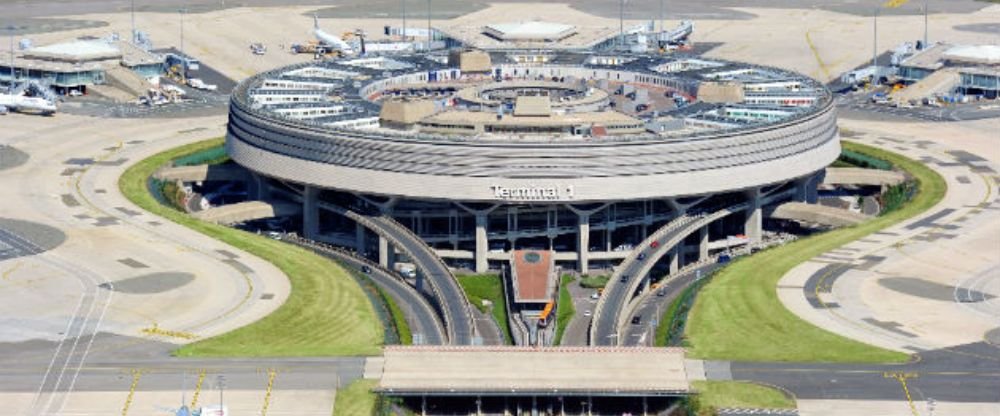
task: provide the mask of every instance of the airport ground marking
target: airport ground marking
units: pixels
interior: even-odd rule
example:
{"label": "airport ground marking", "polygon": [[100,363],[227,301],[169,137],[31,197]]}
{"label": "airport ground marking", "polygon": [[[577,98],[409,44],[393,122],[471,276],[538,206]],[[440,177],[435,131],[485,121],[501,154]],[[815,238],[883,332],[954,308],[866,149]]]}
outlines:
{"label": "airport ground marking", "polygon": [[900,383],[904,392],[912,413],[915,416],[920,416],[913,401],[906,382],[907,379],[918,378],[918,373],[900,372],[884,372],[882,377],[896,379]]}
{"label": "airport ground marking", "polygon": [[201,369],[198,376],[193,393],[192,399],[190,407],[192,409],[196,408],[203,383],[206,377],[206,369]]}
{"label": "airport ground marking", "polygon": [[266,416],[268,411],[272,394],[275,379],[278,372],[273,368],[267,368],[268,381],[263,404],[261,412],[261,416]]}
{"label": "airport ground marking", "polygon": [[133,401],[135,392],[137,388],[140,379],[144,371],[145,370],[139,369],[131,369],[132,381],[130,385],[129,392],[125,400],[122,410],[122,416],[127,416],[130,407]]}

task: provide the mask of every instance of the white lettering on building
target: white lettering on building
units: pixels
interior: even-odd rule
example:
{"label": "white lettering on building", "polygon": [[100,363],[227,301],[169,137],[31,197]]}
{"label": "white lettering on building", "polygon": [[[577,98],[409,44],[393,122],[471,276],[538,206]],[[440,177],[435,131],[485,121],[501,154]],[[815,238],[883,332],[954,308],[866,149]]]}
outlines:
{"label": "white lettering on building", "polygon": [[533,201],[540,201],[563,200],[574,199],[575,195],[574,185],[561,186],[559,185],[545,186],[540,186],[534,185],[510,187],[498,185],[492,185],[491,187],[495,199],[504,200]]}

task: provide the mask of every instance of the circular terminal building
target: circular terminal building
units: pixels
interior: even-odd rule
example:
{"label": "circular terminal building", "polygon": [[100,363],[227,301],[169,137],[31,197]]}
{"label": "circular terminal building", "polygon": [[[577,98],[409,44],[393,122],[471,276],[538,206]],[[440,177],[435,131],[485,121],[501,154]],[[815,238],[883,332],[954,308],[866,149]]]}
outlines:
{"label": "circular terminal building", "polygon": [[751,241],[766,237],[763,228],[767,208],[783,202],[812,200],[823,171],[840,153],[835,107],[829,91],[819,82],[786,70],[676,54],[603,53],[583,50],[512,49],[483,51],[470,49],[384,57],[347,58],[289,66],[256,75],[242,82],[233,94],[226,146],[233,160],[255,173],[251,194],[261,200],[301,203],[303,236],[351,248],[389,265],[398,254],[431,253],[443,264],[483,272],[510,262],[513,250],[545,250],[556,265],[581,272],[618,265],[650,237],[684,217],[709,219],[683,234],[669,252],[671,269],[693,262],[740,234]]}

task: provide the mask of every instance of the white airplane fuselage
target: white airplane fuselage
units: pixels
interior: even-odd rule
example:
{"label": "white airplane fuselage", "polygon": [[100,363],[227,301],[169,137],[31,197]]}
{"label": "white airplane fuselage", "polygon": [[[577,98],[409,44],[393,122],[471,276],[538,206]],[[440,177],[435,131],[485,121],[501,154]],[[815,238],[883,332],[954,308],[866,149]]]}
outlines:
{"label": "white airplane fuselage", "polygon": [[4,94],[0,94],[0,107],[4,107],[11,111],[26,113],[35,113],[45,115],[54,114],[57,110],[56,104],[45,99],[36,97],[29,97],[21,95]]}

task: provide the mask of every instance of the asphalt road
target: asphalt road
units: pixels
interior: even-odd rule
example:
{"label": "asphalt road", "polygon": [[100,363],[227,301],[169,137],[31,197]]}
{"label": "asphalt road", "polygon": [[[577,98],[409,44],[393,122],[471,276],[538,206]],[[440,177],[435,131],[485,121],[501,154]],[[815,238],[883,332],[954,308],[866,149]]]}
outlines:
{"label": "asphalt road", "polygon": [[[655,345],[655,332],[658,326],[665,323],[659,320],[666,308],[692,283],[700,276],[706,276],[722,265],[716,263],[708,263],[703,266],[688,270],[676,276],[672,276],[664,283],[655,290],[649,291],[641,295],[640,305],[632,315],[642,317],[639,325],[629,324],[625,329],[622,344],[626,346]],[[663,295],[657,295],[662,291]]]}
{"label": "asphalt road", "polygon": [[[266,358],[201,360],[197,359],[163,358],[147,360],[127,360],[102,362],[91,360],[81,369],[72,390],[77,392],[94,391],[129,391],[132,370],[142,371],[141,391],[171,391],[180,390],[186,377],[189,390],[200,372],[205,371],[208,380],[214,380],[217,375],[224,375],[226,388],[234,390],[258,390],[266,387],[266,371],[273,368],[278,374],[277,383],[282,389],[295,390],[334,390],[338,384],[343,385],[363,376],[366,357],[345,357],[341,358],[310,358],[270,359]],[[21,365],[7,363],[0,375],[0,392],[36,392],[43,370],[38,368],[36,362]]]}
{"label": "asphalt road", "polygon": [[780,386],[789,390],[799,399],[902,400],[906,398],[899,380],[891,377],[895,374],[905,375],[908,388],[915,401],[924,401],[931,397],[938,401],[961,402],[1000,402],[1000,347],[982,342],[950,348],[920,353],[919,359],[912,363],[899,365],[807,364],[783,363],[720,363],[724,366],[728,364],[733,379],[754,381]]}
{"label": "asphalt road", "polygon": [[320,203],[323,207],[333,210],[359,222],[377,234],[385,237],[409,255],[423,276],[435,290],[437,306],[444,314],[445,325],[452,345],[474,345],[476,338],[475,324],[470,304],[457,279],[440,257],[416,235],[407,228],[389,217],[380,215],[368,215],[349,210],[332,204]]}
{"label": "asphalt road", "polygon": [[[634,249],[639,253],[644,253],[648,256],[642,260],[638,260],[638,254],[630,254],[618,267],[608,282],[595,310],[593,338],[590,345],[616,345],[620,342],[613,336],[618,333],[619,316],[630,299],[635,287],[635,283],[645,278],[640,271],[650,262],[654,263],[667,252],[668,247],[653,249],[649,247],[652,240],[647,238]],[[687,229],[686,225],[692,222],[695,218],[685,215],[673,220],[650,236],[657,236],[654,241],[661,242],[668,241]],[[660,250],[661,256],[652,253]]]}

